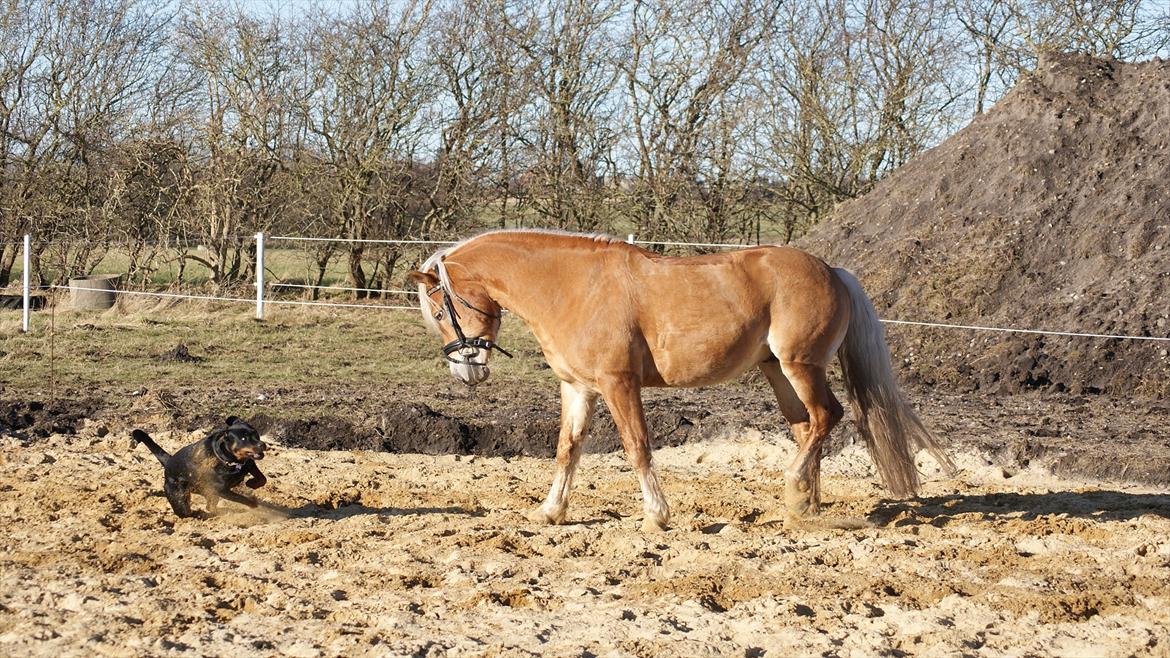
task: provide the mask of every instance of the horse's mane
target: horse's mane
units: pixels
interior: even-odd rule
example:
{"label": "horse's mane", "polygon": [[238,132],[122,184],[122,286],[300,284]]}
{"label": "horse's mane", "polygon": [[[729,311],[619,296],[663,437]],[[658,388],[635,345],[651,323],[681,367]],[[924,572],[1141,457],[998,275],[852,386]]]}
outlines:
{"label": "horse's mane", "polygon": [[515,229],[498,229],[487,231],[465,239],[435,252],[425,260],[420,269],[425,272],[437,268],[440,280],[445,285],[449,285],[446,275],[446,270],[442,262],[443,258],[469,243],[484,237],[503,234],[537,234],[559,236],[606,244],[625,244],[625,240],[603,233],[579,233],[556,229],[523,228]]}

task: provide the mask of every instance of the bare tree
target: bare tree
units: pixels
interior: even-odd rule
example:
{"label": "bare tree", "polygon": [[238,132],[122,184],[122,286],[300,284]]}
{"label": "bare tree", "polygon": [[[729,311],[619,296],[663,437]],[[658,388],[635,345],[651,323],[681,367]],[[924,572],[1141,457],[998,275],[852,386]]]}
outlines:
{"label": "bare tree", "polygon": [[947,8],[930,0],[829,0],[813,7],[793,6],[784,10],[781,44],[769,53],[770,63],[757,76],[759,107],[753,132],[753,159],[769,174],[786,240],[790,239],[828,213],[837,202],[863,194],[885,174],[902,164],[956,124],[960,113],[955,101],[966,92],[947,78],[958,57],[948,42]]}
{"label": "bare tree", "polygon": [[[371,276],[363,266],[368,247],[359,241],[378,235],[389,237],[407,236],[417,232],[422,217],[411,206],[417,172],[415,163],[422,137],[418,113],[427,105],[434,86],[429,81],[429,69],[423,66],[423,39],[431,7],[428,2],[410,2],[391,8],[377,2],[366,3],[343,16],[318,15],[317,28],[310,33],[304,48],[316,67],[310,91],[301,105],[325,166],[334,231],[352,241],[347,246],[348,273],[353,288],[369,289]],[[399,252],[384,249],[383,271],[393,268]]]}
{"label": "bare tree", "polygon": [[524,189],[544,225],[577,230],[595,230],[604,226],[603,184],[614,179],[615,167],[612,151],[618,136],[615,119],[617,112],[614,90],[620,73],[611,56],[614,49],[614,20],[620,8],[619,2],[592,2],[585,0],[567,0],[557,3],[528,2],[518,6],[510,20],[510,38],[525,57],[525,73],[535,100],[522,145],[529,164]]}
{"label": "bare tree", "polygon": [[971,57],[975,65],[975,95],[973,112],[977,115],[984,112],[993,79],[997,77],[1004,80],[1004,50],[1013,30],[1014,13],[1011,4],[1012,0],[956,0],[955,17],[972,41],[973,49]]}
{"label": "bare tree", "polygon": [[[736,160],[734,136],[729,123],[734,117],[730,101],[756,51],[771,35],[779,3],[765,0],[738,0],[726,3],[637,3],[628,15],[627,47],[621,54],[629,124],[633,127],[630,154],[636,164],[631,187],[632,207],[640,233],[654,236],[666,234],[704,239],[723,239],[720,228],[727,224],[719,215],[725,210],[717,185],[732,178],[725,168]],[[706,218],[697,226],[690,220],[697,215]]]}
{"label": "bare tree", "polygon": [[285,166],[297,87],[290,73],[292,62],[287,24],[277,15],[261,20],[243,12],[227,14],[199,7],[184,16],[180,26],[181,43],[192,85],[194,135],[191,165],[194,169],[194,191],[185,218],[190,234],[204,245],[207,251],[187,254],[187,258],[207,267],[212,282],[219,287],[248,277],[254,264],[254,243],[241,237],[269,226],[285,207]]}
{"label": "bare tree", "polygon": [[[516,62],[521,58],[518,50],[498,47],[508,38],[508,25],[494,0],[474,0],[466,2],[453,2],[436,13],[427,40],[427,65],[433,68],[438,94],[427,119],[430,129],[437,133],[438,143],[434,161],[434,182],[426,194],[429,208],[419,237],[451,236],[461,224],[492,205],[492,179],[507,170],[507,157],[516,131],[510,129],[512,119],[523,104],[523,95],[514,92],[522,87]],[[504,184],[500,205],[507,207],[507,188]]]}
{"label": "bare tree", "polygon": [[[36,4],[6,3],[2,20],[3,100],[0,112],[4,140],[3,229],[32,230],[41,238],[33,255],[39,275],[46,277],[45,265],[51,265],[56,275],[90,271],[104,255],[118,218],[120,179],[111,175],[111,152],[125,139],[143,92],[148,89],[170,16],[160,4],[130,0],[94,0],[80,4],[57,0]],[[0,255],[4,278],[11,270],[10,254]],[[83,237],[68,244],[54,237]]]}

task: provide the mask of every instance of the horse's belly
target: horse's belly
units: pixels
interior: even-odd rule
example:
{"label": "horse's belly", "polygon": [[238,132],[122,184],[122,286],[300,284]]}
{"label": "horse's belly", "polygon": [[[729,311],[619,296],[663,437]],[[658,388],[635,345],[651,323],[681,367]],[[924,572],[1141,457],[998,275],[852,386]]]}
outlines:
{"label": "horse's belly", "polygon": [[651,349],[651,372],[646,373],[645,384],[651,386],[684,387],[696,387],[717,384],[736,378],[746,370],[757,365],[770,355],[765,338],[761,336],[743,336],[729,344],[721,344],[685,339],[663,341]]}

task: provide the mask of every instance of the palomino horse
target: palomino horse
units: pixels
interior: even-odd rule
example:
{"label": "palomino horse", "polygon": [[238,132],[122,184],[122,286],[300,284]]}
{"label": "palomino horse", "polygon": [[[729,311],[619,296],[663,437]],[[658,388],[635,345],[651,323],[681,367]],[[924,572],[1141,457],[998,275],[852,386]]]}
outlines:
{"label": "palomino horse", "polygon": [[897,496],[914,496],[919,481],[913,451],[925,447],[946,469],[954,468],[898,390],[881,324],[869,299],[853,275],[794,248],[763,246],[713,255],[676,258],[661,256],[609,237],[526,230],[506,230],[482,234],[435,253],[407,278],[417,284],[424,317],[446,342],[444,349],[453,376],[472,387],[486,379],[492,349],[508,354],[495,343],[503,308],[522,318],[533,331],[553,372],[561,379],[562,412],[554,478],[547,498],[530,518],[555,525],[565,520],[571,485],[598,397],[604,398],[619,429],[623,447],[636,472],[644,499],[645,529],[666,529],[670,512],[654,470],[641,398],[642,387],[696,387],[727,381],[756,366],[770,383],[782,413],[791,426],[800,450],[786,470],[785,502],[792,517],[818,512],[821,446],[844,412],[828,385],[825,371],[835,353],[840,359],[857,424],[885,485]]}

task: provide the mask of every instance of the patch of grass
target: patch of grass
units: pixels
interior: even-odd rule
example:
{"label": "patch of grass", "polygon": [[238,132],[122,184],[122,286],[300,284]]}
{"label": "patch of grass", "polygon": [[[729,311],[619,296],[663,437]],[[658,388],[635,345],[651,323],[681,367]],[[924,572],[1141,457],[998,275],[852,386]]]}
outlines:
{"label": "patch of grass", "polygon": [[[298,307],[269,307],[266,321],[255,321],[250,305],[203,302],[135,302],[122,297],[114,308],[104,312],[42,311],[34,314],[30,334],[20,334],[20,311],[0,311],[0,382],[8,394],[36,400],[48,398],[51,379],[57,392],[99,390],[111,398],[145,390],[224,388],[271,396],[282,390],[312,391],[351,386],[444,385],[453,381],[441,353],[441,340],[427,331],[417,312],[375,309],[325,309]],[[492,357],[492,379],[500,382],[547,385],[555,391],[555,379],[545,366],[535,338],[518,319],[507,317],[500,337],[517,358]],[[198,362],[164,360],[159,357],[174,350],[181,343]]]}

